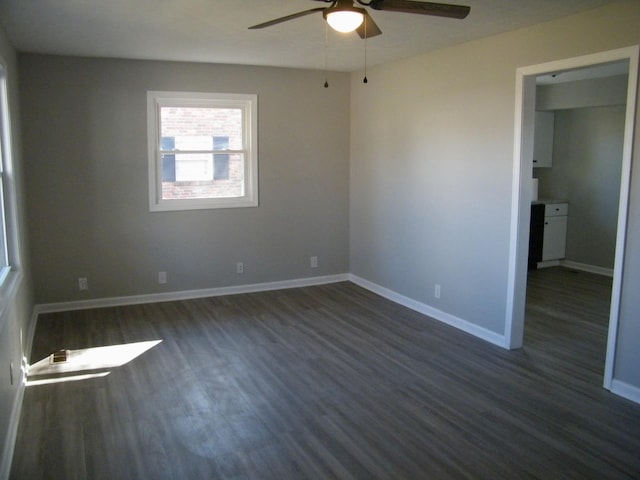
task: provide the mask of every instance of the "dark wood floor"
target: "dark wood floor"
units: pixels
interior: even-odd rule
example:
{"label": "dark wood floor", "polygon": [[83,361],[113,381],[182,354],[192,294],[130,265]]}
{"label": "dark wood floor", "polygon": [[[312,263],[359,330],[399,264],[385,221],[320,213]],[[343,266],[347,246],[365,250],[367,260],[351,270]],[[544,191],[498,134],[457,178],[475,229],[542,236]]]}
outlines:
{"label": "dark wood floor", "polygon": [[579,479],[640,478],[640,406],[602,390],[609,280],[598,276],[555,269],[531,272],[525,348],[515,351],[504,350],[387,301],[349,283],[265,293],[41,315],[31,358],[32,363],[61,348],[73,349],[162,339],[161,343],[103,378],[27,387],[11,479],[388,479]]}

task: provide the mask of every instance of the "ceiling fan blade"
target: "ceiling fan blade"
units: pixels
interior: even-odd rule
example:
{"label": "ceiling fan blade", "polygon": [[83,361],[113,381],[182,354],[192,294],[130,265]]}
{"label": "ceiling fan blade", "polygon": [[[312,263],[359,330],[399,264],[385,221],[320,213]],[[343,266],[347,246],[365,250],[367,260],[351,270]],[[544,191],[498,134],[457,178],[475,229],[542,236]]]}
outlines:
{"label": "ceiling fan blade", "polygon": [[282,17],[266,22],[249,27],[249,29],[259,29],[264,28],[298,18],[317,12],[325,11],[325,7],[319,7],[312,9],[308,10]]}
{"label": "ceiling fan blade", "polygon": [[379,35],[383,32],[380,29],[369,14],[365,10],[365,19],[363,23],[356,30],[358,34],[362,39],[369,38]]}
{"label": "ceiling fan blade", "polygon": [[400,12],[438,16],[460,19],[466,18],[470,11],[470,7],[459,5],[414,1],[410,0],[371,0],[370,7],[375,10]]}

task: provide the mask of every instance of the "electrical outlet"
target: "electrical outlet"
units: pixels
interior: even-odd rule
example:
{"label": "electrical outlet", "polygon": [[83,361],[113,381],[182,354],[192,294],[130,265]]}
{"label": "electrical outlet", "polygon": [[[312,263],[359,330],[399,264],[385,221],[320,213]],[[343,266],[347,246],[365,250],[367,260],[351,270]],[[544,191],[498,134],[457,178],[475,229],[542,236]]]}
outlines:
{"label": "electrical outlet", "polygon": [[79,290],[84,291],[88,290],[88,279],[85,277],[82,277],[78,278],[78,284]]}
{"label": "electrical outlet", "polygon": [[158,272],[158,283],[161,284],[166,284],[167,282],[167,272]]}
{"label": "electrical outlet", "polygon": [[316,256],[311,256],[310,259],[310,267],[313,268],[317,268],[318,266],[318,257]]}
{"label": "electrical outlet", "polygon": [[440,284],[435,284],[434,293],[435,298],[440,299],[441,293],[441,288]]}
{"label": "electrical outlet", "polygon": [[237,262],[236,265],[236,273],[239,274],[243,274],[244,272],[244,266],[243,262]]}

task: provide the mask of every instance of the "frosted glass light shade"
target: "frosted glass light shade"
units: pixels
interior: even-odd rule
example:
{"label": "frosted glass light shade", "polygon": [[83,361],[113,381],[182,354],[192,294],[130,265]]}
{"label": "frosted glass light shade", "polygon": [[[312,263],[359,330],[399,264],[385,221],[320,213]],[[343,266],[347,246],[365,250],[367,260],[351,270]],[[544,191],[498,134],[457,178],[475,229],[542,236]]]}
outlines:
{"label": "frosted glass light shade", "polygon": [[364,21],[364,15],[360,12],[354,9],[355,10],[342,10],[326,13],[326,20],[333,29],[339,32],[346,33],[356,30]]}

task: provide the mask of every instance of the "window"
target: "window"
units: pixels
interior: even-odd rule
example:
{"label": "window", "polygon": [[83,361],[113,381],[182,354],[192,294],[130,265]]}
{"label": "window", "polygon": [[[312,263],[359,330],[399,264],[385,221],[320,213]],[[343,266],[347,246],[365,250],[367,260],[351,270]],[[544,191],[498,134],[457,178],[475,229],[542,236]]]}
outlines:
{"label": "window", "polygon": [[9,271],[9,265],[7,243],[7,236],[5,212],[5,189],[4,184],[6,183],[5,178],[6,178],[4,166],[3,146],[0,141],[0,284],[1,286]]}
{"label": "window", "polygon": [[258,206],[257,157],[257,95],[205,93],[166,92],[151,91],[147,93],[148,115],[149,173],[150,211],[243,207]]}
{"label": "window", "polygon": [[11,159],[11,134],[7,88],[7,78],[5,68],[0,58],[0,288],[0,304],[5,303],[9,275],[18,262],[18,250],[16,228],[15,202],[13,193]]}
{"label": "window", "polygon": [[7,237],[4,200],[4,191],[5,175],[3,165],[2,149],[0,145],[0,285],[2,284],[9,270],[9,265],[7,243]]}

